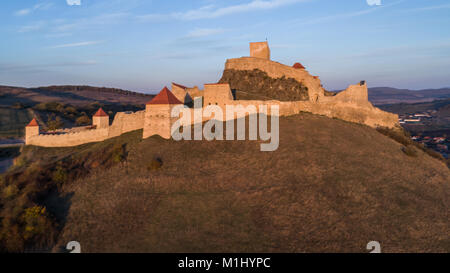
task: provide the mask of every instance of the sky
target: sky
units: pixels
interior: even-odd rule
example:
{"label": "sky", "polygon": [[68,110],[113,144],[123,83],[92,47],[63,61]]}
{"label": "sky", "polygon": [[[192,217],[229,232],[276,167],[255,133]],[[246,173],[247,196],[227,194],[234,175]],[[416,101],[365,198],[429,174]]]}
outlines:
{"label": "sky", "polygon": [[112,87],[153,94],[172,82],[203,88],[204,83],[216,82],[220,79],[226,59],[249,56],[249,42],[269,41],[273,60],[289,65],[300,62],[314,75],[319,75],[325,88],[329,90],[340,90],[365,79],[370,87],[381,86],[415,89],[450,87],[450,1],[446,0],[195,0],[23,0],[4,0],[0,5],[0,85],[31,87],[54,85],[86,85]]}

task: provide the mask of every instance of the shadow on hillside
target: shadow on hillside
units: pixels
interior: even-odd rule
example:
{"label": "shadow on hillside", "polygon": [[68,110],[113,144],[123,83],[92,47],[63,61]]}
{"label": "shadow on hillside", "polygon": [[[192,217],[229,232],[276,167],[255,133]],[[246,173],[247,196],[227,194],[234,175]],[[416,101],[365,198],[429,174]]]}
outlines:
{"label": "shadow on hillside", "polygon": [[59,231],[63,229],[67,221],[67,217],[72,203],[72,198],[75,194],[73,192],[65,193],[60,193],[55,189],[50,192],[46,197],[43,203],[47,209],[49,213],[55,217],[57,222]]}
{"label": "shadow on hillside", "polygon": [[95,101],[102,104],[109,104],[112,102],[105,100],[88,98],[71,92],[57,92],[52,90],[48,90],[44,88],[34,88],[29,90],[47,96],[51,97],[55,97],[64,99],[91,102]]}

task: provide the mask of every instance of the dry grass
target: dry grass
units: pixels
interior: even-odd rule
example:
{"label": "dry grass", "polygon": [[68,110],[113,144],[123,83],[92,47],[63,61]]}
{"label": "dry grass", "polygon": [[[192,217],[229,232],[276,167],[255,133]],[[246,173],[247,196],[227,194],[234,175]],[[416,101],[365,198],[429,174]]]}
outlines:
{"label": "dry grass", "polygon": [[[409,157],[402,150],[402,145],[368,127],[308,114],[302,114],[281,119],[279,150],[271,153],[259,152],[259,143],[246,141],[232,142],[183,141],[175,142],[155,137],[129,145],[128,160],[107,170],[94,171],[89,177],[64,186],[62,191],[74,194],[66,224],[59,238],[59,247],[73,240],[80,241],[83,252],[366,252],[366,244],[371,240],[381,241],[383,252],[450,252],[449,193],[450,170],[442,163],[417,149],[417,157]],[[160,158],[164,164],[156,172],[147,168],[155,158]]]}

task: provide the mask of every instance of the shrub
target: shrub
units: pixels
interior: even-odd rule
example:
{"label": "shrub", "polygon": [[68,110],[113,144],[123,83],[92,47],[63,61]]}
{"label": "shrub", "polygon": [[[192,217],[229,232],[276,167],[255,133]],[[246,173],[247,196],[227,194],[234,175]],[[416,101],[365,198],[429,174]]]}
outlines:
{"label": "shrub", "polygon": [[400,130],[391,129],[384,127],[378,127],[377,130],[380,133],[384,135],[389,137],[399,143],[405,146],[412,144],[412,141],[407,134],[407,132],[403,130],[398,129]]}
{"label": "shrub", "polygon": [[124,145],[115,145],[112,152],[112,159],[114,163],[118,163],[123,162],[126,158],[126,150]]}
{"label": "shrub", "polygon": [[91,120],[87,115],[83,115],[76,119],[76,123],[78,126],[89,125],[91,124]]}
{"label": "shrub", "polygon": [[413,147],[415,146],[409,145],[405,147],[402,147],[402,151],[408,156],[413,157],[417,157],[417,150]]}
{"label": "shrub", "polygon": [[440,153],[430,149],[426,148],[424,150],[428,155],[432,157],[440,160],[444,162],[445,162],[445,159],[441,153],[440,155]]}
{"label": "shrub", "polygon": [[60,117],[56,117],[55,119],[49,119],[47,123],[47,126],[49,130],[54,130],[61,129],[64,125]]}
{"label": "shrub", "polygon": [[72,106],[68,106],[65,108],[65,112],[68,113],[77,114],[78,112],[76,108]]}
{"label": "shrub", "polygon": [[14,163],[14,167],[20,168],[21,167],[26,165],[26,159],[23,157],[17,157],[19,158],[15,159]]}
{"label": "shrub", "polygon": [[3,198],[7,199],[11,199],[15,197],[19,192],[19,190],[17,186],[13,184],[10,185],[3,189]]}
{"label": "shrub", "polygon": [[67,181],[68,176],[67,172],[63,167],[62,165],[58,165],[54,171],[52,175],[52,179],[57,185],[61,185],[65,182]]}
{"label": "shrub", "polygon": [[150,171],[153,171],[158,170],[162,167],[163,163],[161,158],[156,158],[152,160],[149,164],[147,169]]}
{"label": "shrub", "polygon": [[34,207],[27,208],[22,215],[21,219],[24,226],[23,233],[23,237],[25,240],[29,240],[33,238],[40,237],[45,237],[47,232],[51,231],[51,227],[52,225],[47,213],[46,208],[41,206],[32,206]]}

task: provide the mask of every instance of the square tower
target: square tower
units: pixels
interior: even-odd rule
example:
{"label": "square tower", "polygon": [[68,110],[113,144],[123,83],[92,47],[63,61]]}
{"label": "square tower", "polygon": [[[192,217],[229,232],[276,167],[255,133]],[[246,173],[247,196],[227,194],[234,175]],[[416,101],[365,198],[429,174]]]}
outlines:
{"label": "square tower", "polygon": [[154,97],[151,101],[146,104],[145,118],[144,122],[143,139],[150,137],[154,135],[159,135],[166,139],[170,139],[172,135],[171,132],[171,128],[173,124],[178,118],[171,118],[171,112],[174,107],[178,105],[183,105],[183,103],[179,100],[176,97],[167,87],[164,87],[158,95]]}
{"label": "square tower", "polygon": [[233,96],[230,87],[231,86],[227,83],[223,84],[205,84],[204,95],[204,106],[206,107],[209,105],[217,105],[222,107],[228,104],[232,101],[233,101]]}
{"label": "square tower", "polygon": [[270,49],[267,41],[265,42],[254,42],[250,43],[250,57],[260,58],[270,60]]}
{"label": "square tower", "polygon": [[109,115],[104,112],[102,108],[101,108],[94,114],[93,119],[93,125],[98,129],[104,128],[108,128],[109,126]]}
{"label": "square tower", "polygon": [[36,119],[37,118],[33,118],[31,122],[25,127],[25,137],[26,145],[29,145],[30,141],[31,138],[40,134],[40,128]]}

